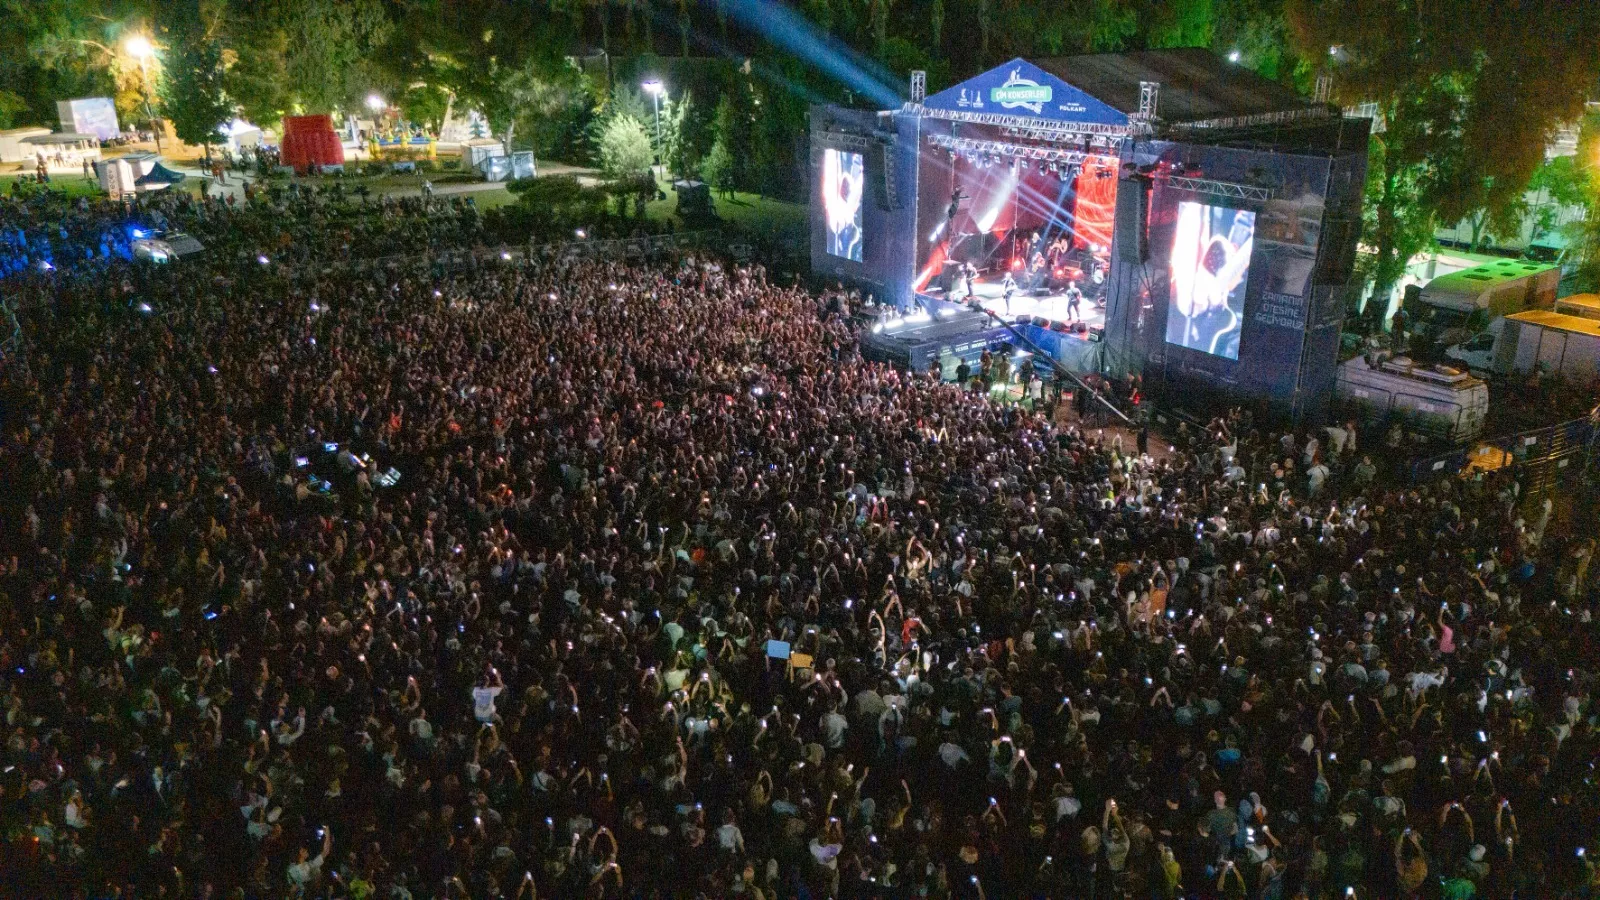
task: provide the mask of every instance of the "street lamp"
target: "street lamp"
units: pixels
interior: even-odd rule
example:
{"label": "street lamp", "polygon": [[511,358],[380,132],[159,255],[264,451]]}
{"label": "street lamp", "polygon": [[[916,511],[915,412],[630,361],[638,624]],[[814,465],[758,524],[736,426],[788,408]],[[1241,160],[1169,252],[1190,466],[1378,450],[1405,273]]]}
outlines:
{"label": "street lamp", "polygon": [[377,113],[383,111],[387,105],[386,101],[379,95],[375,93],[369,95],[366,99],[366,104],[372,112]]}
{"label": "street lamp", "polygon": [[642,83],[643,90],[652,96],[654,108],[655,128],[656,160],[660,165],[661,157],[661,137],[659,104],[661,96],[666,92],[663,82],[658,79],[652,78]]}
{"label": "street lamp", "polygon": [[124,46],[126,52],[140,61],[146,114],[154,132],[157,153],[161,153],[160,134],[160,127],[153,114],[150,100],[151,86],[148,62],[155,53],[155,48],[148,38],[141,34],[135,34],[127,39]]}

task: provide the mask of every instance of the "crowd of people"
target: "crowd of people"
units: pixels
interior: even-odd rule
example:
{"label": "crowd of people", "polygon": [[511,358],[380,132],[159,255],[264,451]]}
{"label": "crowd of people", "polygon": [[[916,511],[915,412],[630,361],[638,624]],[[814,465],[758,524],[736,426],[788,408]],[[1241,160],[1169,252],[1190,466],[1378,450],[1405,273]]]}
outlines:
{"label": "crowd of people", "polygon": [[1520,491],[1514,470],[1415,486],[1387,483],[1356,428],[1285,433],[1238,411],[1138,450],[1131,435],[1076,421],[1061,403],[1021,405],[861,358],[847,301],[705,255],[647,261],[437,262],[444,229],[401,245],[415,260],[398,268],[340,265],[370,248],[392,253],[427,213],[394,204],[331,218],[316,203],[259,210],[175,198],[165,212],[216,252],[162,268],[115,262],[109,276],[27,275],[22,350],[0,372],[0,706],[4,711],[0,880],[19,896],[94,897],[1323,898],[1591,896],[1598,829],[1593,537]]}

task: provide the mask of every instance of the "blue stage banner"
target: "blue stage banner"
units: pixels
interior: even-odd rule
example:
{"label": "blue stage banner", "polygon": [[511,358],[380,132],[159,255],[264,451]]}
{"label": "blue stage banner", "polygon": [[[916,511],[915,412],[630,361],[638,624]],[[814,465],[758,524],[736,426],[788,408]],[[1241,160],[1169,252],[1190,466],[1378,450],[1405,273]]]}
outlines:
{"label": "blue stage banner", "polygon": [[1003,114],[1059,122],[1120,126],[1129,124],[1128,116],[1040,68],[1019,58],[929,97],[923,106],[930,109],[957,112]]}

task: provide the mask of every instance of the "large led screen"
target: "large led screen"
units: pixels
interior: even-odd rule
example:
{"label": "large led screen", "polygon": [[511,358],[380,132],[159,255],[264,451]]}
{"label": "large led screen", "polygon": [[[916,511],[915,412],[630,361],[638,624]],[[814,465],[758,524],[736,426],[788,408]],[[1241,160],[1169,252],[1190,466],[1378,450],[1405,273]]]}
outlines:
{"label": "large led screen", "polygon": [[828,254],[856,262],[862,262],[862,209],[864,182],[864,167],[862,154],[829,148],[824,150],[823,171],[820,188],[822,202],[826,218],[826,250]]}
{"label": "large led screen", "polygon": [[1171,273],[1166,342],[1236,361],[1239,357],[1239,345],[1256,213],[1181,200],[1170,259]]}

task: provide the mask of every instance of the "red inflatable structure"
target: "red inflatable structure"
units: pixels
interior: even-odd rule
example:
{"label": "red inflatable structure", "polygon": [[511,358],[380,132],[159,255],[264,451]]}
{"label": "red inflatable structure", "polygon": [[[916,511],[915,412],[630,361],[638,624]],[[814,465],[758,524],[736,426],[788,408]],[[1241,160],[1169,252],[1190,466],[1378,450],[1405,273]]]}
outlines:
{"label": "red inflatable structure", "polygon": [[282,164],[292,166],[298,173],[304,174],[313,163],[318,166],[339,165],[344,162],[343,147],[329,115],[284,116],[283,123],[283,135],[280,149]]}

